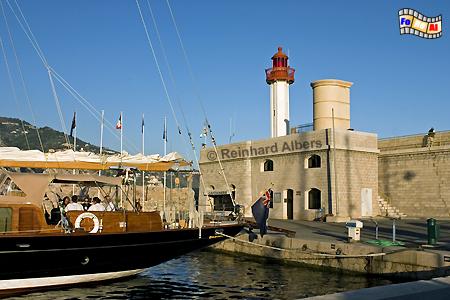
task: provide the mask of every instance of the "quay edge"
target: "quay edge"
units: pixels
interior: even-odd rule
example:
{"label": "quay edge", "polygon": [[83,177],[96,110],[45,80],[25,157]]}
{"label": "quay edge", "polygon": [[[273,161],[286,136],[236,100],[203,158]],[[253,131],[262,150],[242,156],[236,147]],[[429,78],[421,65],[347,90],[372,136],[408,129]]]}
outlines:
{"label": "quay edge", "polygon": [[[296,263],[339,271],[352,272],[371,275],[379,275],[410,280],[426,279],[450,275],[450,260],[450,251],[431,250],[427,249],[423,250],[399,247],[393,247],[385,248],[359,243],[333,242],[291,238],[278,234],[268,234],[253,241],[254,244],[249,243],[249,237],[246,232],[233,239],[226,240],[211,247],[219,251],[238,253],[260,257],[280,260],[287,263]],[[282,250],[273,249],[268,247],[281,248]],[[327,256],[319,256],[324,254]]]}

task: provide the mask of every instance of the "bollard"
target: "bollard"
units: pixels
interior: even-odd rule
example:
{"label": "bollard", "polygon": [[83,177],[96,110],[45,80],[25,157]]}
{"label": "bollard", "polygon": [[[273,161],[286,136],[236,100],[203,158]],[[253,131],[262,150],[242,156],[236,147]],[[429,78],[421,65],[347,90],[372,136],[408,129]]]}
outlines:
{"label": "bollard", "polygon": [[361,229],[363,226],[363,222],[356,220],[351,220],[345,223],[348,230],[348,241],[351,242],[360,241]]}
{"label": "bollard", "polygon": [[434,218],[429,218],[431,219],[427,219],[427,230],[428,244],[431,245],[436,245],[438,240],[439,234],[439,226]]}

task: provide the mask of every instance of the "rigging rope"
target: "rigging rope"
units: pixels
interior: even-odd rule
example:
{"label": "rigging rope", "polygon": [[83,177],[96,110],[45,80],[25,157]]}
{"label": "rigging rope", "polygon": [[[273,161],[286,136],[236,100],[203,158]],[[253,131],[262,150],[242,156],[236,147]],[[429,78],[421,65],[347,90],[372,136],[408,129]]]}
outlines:
{"label": "rigging rope", "polygon": [[[177,87],[174,76],[173,75],[172,69],[170,66],[164,45],[162,41],[158,27],[149,1],[147,0],[147,4],[149,8],[150,13],[155,30],[158,39],[162,52],[165,63],[169,74],[169,79],[170,77],[171,81],[174,86],[175,91],[177,91]],[[180,111],[181,112],[185,127],[186,127],[187,131],[189,131],[188,127],[188,123],[185,116],[184,112],[181,106],[177,96],[174,97],[174,98]]]}
{"label": "rigging rope", "polygon": [[159,74],[160,79],[162,83],[165,94],[172,112],[173,117],[176,123],[179,134],[181,135],[181,129],[173,107],[172,101],[167,89],[158,61],[156,57],[155,51],[149,35],[148,31],[142,12],[140,5],[138,0],[135,0],[138,8],[141,20],[142,23],[144,28],[148,43],[151,49],[152,54]]}
{"label": "rigging rope", "polygon": [[63,130],[64,135],[67,145],[70,145],[70,142],[68,138],[67,131],[67,130],[64,119],[59,100],[55,87],[52,74],[50,69],[48,66],[48,76],[50,81],[52,92],[55,102],[60,120]]}
{"label": "rigging rope", "polygon": [[[19,114],[19,107],[20,107],[17,95],[15,86],[13,82],[9,65],[2,37],[0,36],[0,46],[1,46],[7,72],[9,80],[10,87],[13,95],[14,101],[15,99],[17,113]],[[23,120],[21,118],[20,123],[21,121],[22,132],[24,135],[26,143],[28,150],[30,150],[30,146],[24,124]]]}
{"label": "rigging rope", "polygon": [[[58,96],[57,95],[52,76],[49,64],[48,63],[43,52],[40,47],[38,42],[31,29],[17,1],[14,2],[22,18],[21,22],[21,20],[13,8],[8,0],[6,2],[15,16],[22,29],[26,35],[35,50],[42,61],[47,70],[48,75],[52,91],[53,96],[57,107],[57,109],[64,135],[67,145],[71,145],[70,144],[67,134],[67,131],[63,115],[61,109]],[[26,29],[24,25],[23,26],[22,20],[26,25]]]}
{"label": "rigging rope", "polygon": [[[196,148],[192,138],[192,134],[189,128],[188,122],[185,115],[182,107],[177,96],[174,97],[174,98],[181,113],[182,117],[186,130],[194,157],[195,163],[199,171],[200,181],[202,185],[204,191],[206,191],[206,188],[204,180],[200,170],[199,161],[196,151]],[[175,79],[173,75],[172,69],[169,63],[165,48],[161,38],[154,14],[149,1],[147,0],[147,2],[155,30],[162,52],[165,63],[168,70],[169,76],[174,87],[175,91],[177,91],[177,85]]]}
{"label": "rigging rope", "polygon": [[[50,68],[54,76],[55,74],[55,79],[76,99],[95,119],[101,123],[102,118],[101,117],[101,112],[99,111],[86,99],[74,88],[59,74],[51,67]],[[104,118],[106,125],[106,129],[111,133],[117,138],[120,139],[120,135],[117,134],[116,125]],[[130,140],[126,140],[125,144],[130,147],[134,150],[139,151],[138,147]]]}
{"label": "rigging rope", "polygon": [[[154,47],[147,29],[147,25],[145,22],[144,17],[142,13],[141,7],[138,0],[136,0],[136,5],[139,11],[139,16],[140,14],[142,24],[144,28],[145,34],[147,38],[148,45],[149,45],[152,52],[153,58],[154,61],[158,70],[159,77],[160,79],[165,92],[167,101],[169,104],[171,112],[177,126],[178,132],[181,136],[186,148],[186,141],[184,136],[181,131],[180,122],[179,124],[177,116],[173,107],[172,101],[170,97],[169,93],[167,89],[166,83],[162,74],[161,69],[159,65],[158,58],[157,60],[156,55]],[[189,153],[189,151],[186,152]]]}
{"label": "rigging rope", "polygon": [[[39,46],[35,44],[35,42],[30,35],[30,34],[25,27],[17,14],[11,5],[9,1],[10,0],[6,0],[6,2],[8,5],[11,11],[14,15],[23,31],[31,43],[37,54],[45,66],[47,66],[48,65],[46,60],[42,53],[41,52]],[[20,6],[19,8],[19,9],[21,13]],[[18,7],[17,1],[16,4]],[[21,15],[23,16],[22,12]],[[32,35],[33,37],[35,36],[33,35]]]}
{"label": "rigging rope", "polygon": [[[22,11],[16,0],[14,2],[20,15],[18,15],[8,0],[6,1],[10,9],[16,18],[20,26],[47,70],[51,86],[52,92],[57,108],[58,114],[60,117],[60,121],[62,125],[67,144],[70,144],[68,139],[67,132],[61,108],[54,83],[53,78],[57,79],[66,90],[79,102],[92,114],[92,110],[97,113],[96,119],[99,121],[100,112],[97,110],[83,97],[60,75],[49,65],[45,56]],[[119,138],[119,136],[113,129],[116,125],[106,120],[105,120],[108,125],[106,128],[117,138]],[[128,141],[126,144],[130,146],[135,150],[139,151],[135,144]],[[91,106],[91,110],[87,109]],[[74,96],[78,94],[78,97]]]}
{"label": "rigging rope", "polygon": [[221,171],[221,175],[223,176],[226,186],[228,194],[229,194],[233,204],[233,206],[237,206],[235,200],[231,191],[231,188],[228,182],[217,148],[216,140],[212,131],[211,126],[208,120],[207,114],[199,93],[197,87],[196,81],[193,73],[191,65],[188,58],[186,48],[185,50],[184,44],[182,40],[181,35],[176,22],[172,9],[170,5],[169,0],[166,0],[167,5],[171,16],[172,22],[173,22],[184,57],[194,88],[197,98],[205,118],[205,121],[209,134]]}
{"label": "rigging rope", "polygon": [[[16,0],[14,0],[15,3],[21,16],[24,21],[27,28],[36,45],[38,51],[42,60],[43,60],[44,64],[44,65],[48,66],[49,65],[45,56],[39,45],[39,44],[30,27],[19,5]],[[9,1],[7,0],[8,4],[9,6]]]}
{"label": "rigging rope", "polygon": [[[164,91],[172,113],[172,115],[176,123],[177,128],[178,132],[181,136],[186,146],[187,143],[183,134],[182,133],[179,122],[174,109],[171,98],[169,94],[159,63],[156,56],[152,41],[151,40],[143,15],[141,8],[139,4],[138,0],[136,0],[136,3],[139,13],[144,29],[150,49],[151,49],[152,55],[155,62]],[[149,2],[147,2],[149,6],[150,8]],[[186,152],[189,153],[189,151]]]}
{"label": "rigging rope", "polygon": [[17,67],[21,81],[21,84],[27,101],[28,107],[31,113],[32,119],[32,124],[35,128],[37,136],[42,152],[44,153],[45,151],[41,137],[39,131],[36,121],[35,115],[33,110],[32,108],[31,101],[29,95],[28,90],[26,87],[25,81],[19,60],[15,46],[15,45],[7,19],[4,8],[3,9],[3,4],[0,0],[0,5],[6,26],[8,33],[12,49],[14,54]]}

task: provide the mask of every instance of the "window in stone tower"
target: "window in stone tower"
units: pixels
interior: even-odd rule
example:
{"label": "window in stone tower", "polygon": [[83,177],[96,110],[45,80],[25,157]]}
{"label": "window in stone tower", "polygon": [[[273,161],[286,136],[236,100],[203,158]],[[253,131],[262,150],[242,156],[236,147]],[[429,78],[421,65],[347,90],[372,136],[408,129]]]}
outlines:
{"label": "window in stone tower", "polygon": [[273,161],[269,159],[265,161],[264,164],[264,172],[271,171],[273,171]]}
{"label": "window in stone tower", "polygon": [[308,209],[320,209],[321,207],[321,192],[319,189],[313,188],[308,192]]}
{"label": "window in stone tower", "polygon": [[307,163],[307,168],[320,168],[321,166],[321,157],[318,155],[314,155],[316,154],[309,156]]}

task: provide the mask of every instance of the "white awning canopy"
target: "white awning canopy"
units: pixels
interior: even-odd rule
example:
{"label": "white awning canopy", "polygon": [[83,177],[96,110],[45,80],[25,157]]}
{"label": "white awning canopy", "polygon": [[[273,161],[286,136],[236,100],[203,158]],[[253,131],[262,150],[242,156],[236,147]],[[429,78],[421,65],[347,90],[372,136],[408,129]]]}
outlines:
{"label": "white awning canopy", "polygon": [[143,171],[166,171],[173,168],[190,166],[190,163],[184,160],[181,155],[175,152],[170,153],[164,156],[158,154],[148,155],[136,154],[138,155],[129,155],[128,153],[112,155],[100,155],[89,152],[75,152],[71,150],[60,151],[51,153],[44,153],[38,150],[29,150],[23,151],[15,147],[0,147],[0,167],[21,167],[51,169],[71,169],[94,170],[106,170],[112,167],[133,167]]}

